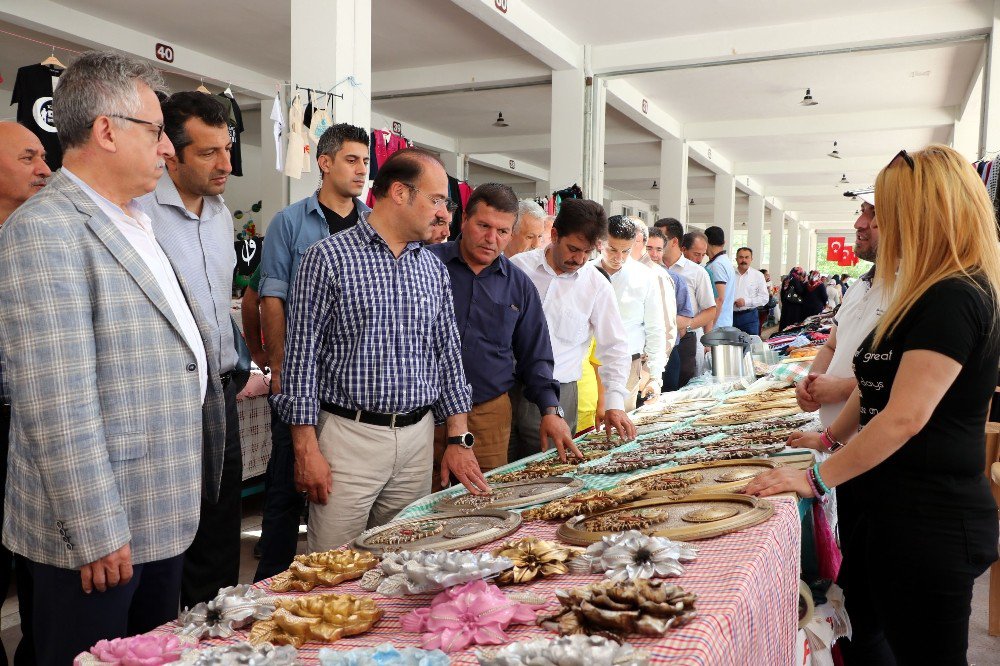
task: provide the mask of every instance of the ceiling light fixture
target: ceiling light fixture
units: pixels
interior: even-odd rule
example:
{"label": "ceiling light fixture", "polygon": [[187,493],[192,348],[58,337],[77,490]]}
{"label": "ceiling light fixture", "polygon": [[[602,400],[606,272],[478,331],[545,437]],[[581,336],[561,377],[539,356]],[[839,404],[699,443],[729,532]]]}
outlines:
{"label": "ceiling light fixture", "polygon": [[840,153],[838,149],[838,142],[834,140],[833,146],[833,150],[827,155],[832,158],[841,159]]}
{"label": "ceiling light fixture", "polygon": [[849,182],[846,176],[846,174],[843,174],[841,180],[838,182],[841,184],[849,184]]}
{"label": "ceiling light fixture", "polygon": [[493,124],[494,127],[508,127],[509,125],[505,120],[501,112],[499,112],[496,120]]}
{"label": "ceiling light fixture", "polygon": [[652,185],[650,189],[657,190],[655,189],[659,189],[659,187],[656,180],[654,178]]}
{"label": "ceiling light fixture", "polygon": [[818,101],[815,101],[811,93],[811,89],[807,88],[806,92],[800,104],[800,105],[805,106],[811,106],[818,105]]}

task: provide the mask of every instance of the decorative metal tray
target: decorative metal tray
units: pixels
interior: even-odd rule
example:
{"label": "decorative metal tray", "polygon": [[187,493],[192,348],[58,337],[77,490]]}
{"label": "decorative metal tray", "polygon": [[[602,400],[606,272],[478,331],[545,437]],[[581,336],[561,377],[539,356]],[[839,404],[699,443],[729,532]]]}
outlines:
{"label": "decorative metal tray", "polygon": [[519,508],[547,502],[571,495],[582,490],[584,483],[580,479],[562,476],[551,477],[496,484],[492,486],[493,492],[485,496],[477,496],[466,493],[442,499],[435,506],[437,511],[466,513],[483,509],[502,509]]}
{"label": "decorative metal tray", "polygon": [[662,498],[644,499],[589,516],[577,516],[566,521],[557,531],[557,537],[573,545],[588,545],[616,532],[632,529],[637,529],[645,534],[679,540],[690,541],[724,535],[747,528],[767,520],[774,512],[773,505],[766,500],[744,495],[720,493],[705,493],[674,499]]}
{"label": "decorative metal tray", "polygon": [[[682,476],[687,472],[697,472],[702,476],[702,480],[687,487],[688,491],[693,494],[706,493],[720,493],[737,492],[745,488],[751,479],[764,471],[778,467],[781,464],[769,459],[738,459],[734,460],[722,460],[681,465],[663,470],[641,473],[627,479],[623,483],[631,483],[640,479],[666,474],[674,476]],[[661,491],[651,491],[646,497],[657,497]]]}
{"label": "decorative metal tray", "polygon": [[354,540],[354,548],[370,551],[380,555],[385,552],[408,550],[464,550],[478,547],[502,538],[516,531],[522,521],[518,513],[492,509],[486,509],[471,513],[440,513],[422,518],[400,521],[367,530]]}

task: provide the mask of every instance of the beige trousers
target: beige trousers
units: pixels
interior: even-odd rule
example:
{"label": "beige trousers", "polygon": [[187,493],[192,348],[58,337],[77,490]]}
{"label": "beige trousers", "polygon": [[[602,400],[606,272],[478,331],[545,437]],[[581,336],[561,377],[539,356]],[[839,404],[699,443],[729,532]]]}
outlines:
{"label": "beige trousers", "polygon": [[308,525],[308,545],[311,552],[320,552],[336,548],[355,539],[366,529],[388,523],[406,506],[431,492],[434,426],[432,413],[428,413],[420,422],[409,427],[394,429],[360,423],[321,411],[317,428],[320,451],[332,467],[333,487],[326,505],[311,504]]}
{"label": "beige trousers", "polygon": [[638,396],[649,384],[651,377],[644,355],[638,359],[634,359],[631,363],[630,374],[626,384],[626,388],[628,392],[625,403],[625,411],[629,412],[635,409],[638,401]]}

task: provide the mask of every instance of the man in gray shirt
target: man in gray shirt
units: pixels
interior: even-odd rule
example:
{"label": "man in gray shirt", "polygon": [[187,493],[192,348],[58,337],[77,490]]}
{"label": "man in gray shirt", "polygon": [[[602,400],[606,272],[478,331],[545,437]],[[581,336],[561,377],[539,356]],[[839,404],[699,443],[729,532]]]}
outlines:
{"label": "man in gray shirt", "polygon": [[221,197],[232,169],[230,159],[231,144],[225,107],[216,98],[197,91],[176,93],[162,103],[165,131],[175,148],[175,155],[166,159],[166,170],[154,191],[142,199],[144,209],[151,218],[155,236],[171,262],[190,301],[199,308],[213,331],[206,352],[216,358],[225,395],[226,439],[221,488],[218,503],[202,499],[200,521],[195,539],[185,554],[181,590],[181,605],[189,607],[215,596],[219,588],[238,584],[240,551],[242,460],[236,397],[242,387],[231,380],[238,358],[230,312],[233,272],[236,262],[232,216]]}

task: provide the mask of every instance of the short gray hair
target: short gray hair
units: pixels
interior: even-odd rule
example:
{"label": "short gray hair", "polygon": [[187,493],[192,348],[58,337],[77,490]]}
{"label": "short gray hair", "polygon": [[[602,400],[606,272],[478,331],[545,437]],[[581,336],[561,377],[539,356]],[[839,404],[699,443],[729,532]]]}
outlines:
{"label": "short gray hair", "polygon": [[649,236],[649,229],[646,225],[642,220],[637,220],[636,223],[637,227],[637,231],[642,233],[643,239],[643,243],[648,242]]}
{"label": "short gray hair", "polygon": [[[117,53],[92,51],[83,54],[60,75],[59,84],[53,95],[53,114],[60,142],[64,150],[84,145],[89,139],[91,125],[97,117],[114,115],[135,116],[141,107],[141,101],[136,83],[142,82],[155,92],[167,92],[160,72],[147,62]],[[125,121],[114,119],[118,124],[123,125]]]}
{"label": "short gray hair", "polygon": [[523,199],[518,202],[517,217],[513,226],[512,231],[516,231],[519,227],[522,217],[527,216],[532,216],[544,221],[546,217],[546,213],[542,207],[535,201],[531,199]]}

